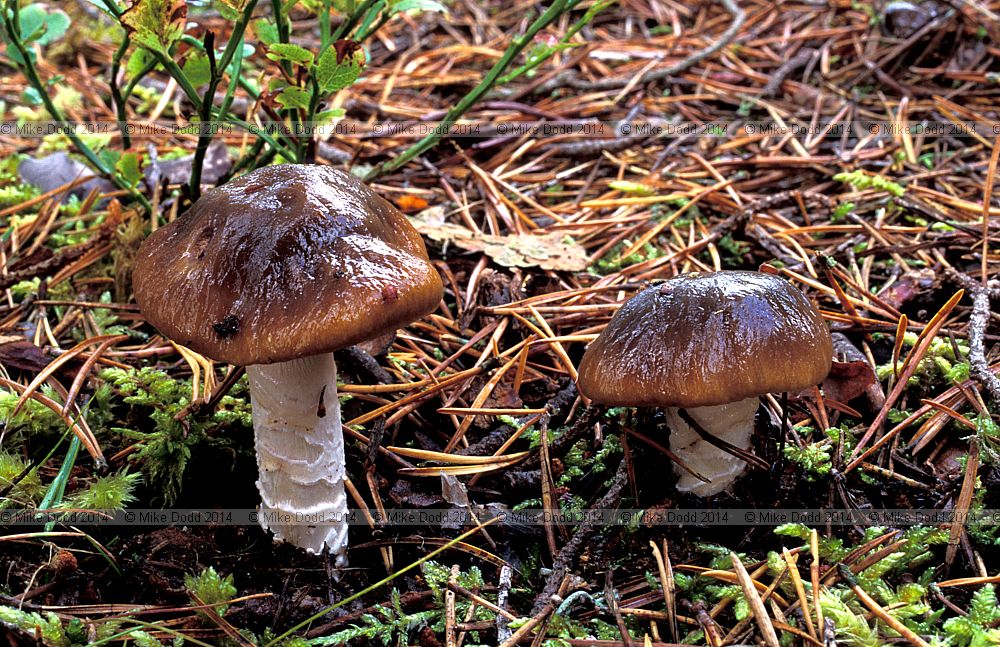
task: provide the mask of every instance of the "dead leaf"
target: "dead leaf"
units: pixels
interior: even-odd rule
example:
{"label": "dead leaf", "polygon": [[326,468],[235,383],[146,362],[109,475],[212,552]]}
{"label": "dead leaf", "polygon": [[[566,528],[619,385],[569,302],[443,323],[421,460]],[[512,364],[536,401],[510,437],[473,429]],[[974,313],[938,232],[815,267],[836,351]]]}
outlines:
{"label": "dead leaf", "polygon": [[823,383],[823,390],[826,397],[845,404],[867,392],[870,386],[877,382],[876,376],[870,365],[865,361],[854,361],[844,362],[834,361],[829,374]]}
{"label": "dead leaf", "polygon": [[445,473],[441,473],[442,496],[446,502],[455,506],[465,509],[469,508],[470,502],[467,490],[464,484],[455,477]]}
{"label": "dead leaf", "polygon": [[835,358],[829,374],[823,383],[823,390],[828,398],[846,404],[851,400],[865,393],[872,410],[879,410],[885,402],[885,395],[873,369],[862,352],[842,333],[836,332],[832,334]]}
{"label": "dead leaf", "polygon": [[[151,190],[165,178],[169,184],[173,185],[189,183],[191,176],[191,171],[194,154],[173,159],[160,161],[155,154],[155,149],[150,147],[150,162],[144,170],[144,177],[147,185]],[[201,181],[202,185],[214,186],[229,170],[233,164],[225,142],[220,139],[211,143],[206,151],[202,172]]]}
{"label": "dead leaf", "polygon": [[443,501],[442,497],[439,495],[414,490],[412,482],[405,479],[397,479],[389,493],[389,497],[398,505],[402,507],[421,508],[437,506],[441,505]]}
{"label": "dead leaf", "polygon": [[65,203],[73,194],[81,199],[96,187],[102,194],[114,190],[114,185],[108,181],[98,177],[84,164],[72,158],[63,150],[41,158],[26,158],[18,165],[18,173],[22,182],[36,186],[44,193],[63,187],[83,178],[91,178],[67,192],[61,199]]}
{"label": "dead leaf", "polygon": [[19,336],[0,335],[0,366],[32,372],[42,371],[53,359],[41,349],[23,337]]}
{"label": "dead leaf", "polygon": [[934,271],[930,269],[919,269],[909,271],[879,294],[880,298],[897,309],[921,294],[933,288],[936,276]]}
{"label": "dead leaf", "polygon": [[463,226],[444,222],[444,207],[432,207],[412,217],[411,221],[420,233],[435,241],[454,245],[469,252],[484,252],[497,264],[507,267],[537,267],[542,269],[576,271],[584,270],[588,265],[588,258],[585,249],[570,237],[560,233],[530,234],[519,234],[499,236],[474,232]]}

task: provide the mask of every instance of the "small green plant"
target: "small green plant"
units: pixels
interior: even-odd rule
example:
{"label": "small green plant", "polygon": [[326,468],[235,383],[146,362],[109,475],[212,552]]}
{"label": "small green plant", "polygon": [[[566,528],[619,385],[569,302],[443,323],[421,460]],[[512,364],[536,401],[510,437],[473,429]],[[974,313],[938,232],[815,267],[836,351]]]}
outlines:
{"label": "small green plant", "polygon": [[22,631],[30,635],[38,636],[42,644],[54,647],[68,647],[74,643],[67,635],[60,618],[55,613],[47,612],[43,615],[35,612],[29,612],[5,606],[0,605],[0,625],[5,625],[9,628]]}
{"label": "small green plant", "polygon": [[855,203],[851,202],[845,202],[840,204],[836,207],[831,215],[831,224],[837,224],[846,220],[847,216],[853,212],[856,207]]}
{"label": "small green plant", "polygon": [[[935,378],[943,377],[952,382],[967,379],[969,370],[967,358],[969,351],[967,342],[963,340],[952,340],[935,337],[907,384],[913,388],[932,383]],[[876,374],[880,380],[887,380],[894,373],[891,362],[876,367]],[[912,332],[905,332],[903,338],[902,348],[911,348],[917,343],[918,335]],[[902,356],[896,370],[902,370]]]}
{"label": "small green plant", "polygon": [[[5,421],[8,431],[30,430],[34,434],[60,434],[66,430],[66,423],[58,414],[34,398],[28,399],[15,416],[12,414],[20,398],[18,393],[0,389],[0,421]],[[60,397],[47,385],[40,388],[42,395],[58,402]]]}
{"label": "small green plant", "polygon": [[36,504],[44,494],[45,490],[35,469],[28,471],[29,463],[25,461],[19,456],[0,450],[0,492],[8,491],[6,495],[0,498],[0,509],[7,507],[28,507]]}
{"label": "small green plant", "polygon": [[[170,0],[91,0],[118,30],[114,34],[118,40],[108,78],[114,112],[121,123],[128,120],[127,104],[135,93],[148,109],[152,99],[138,83],[151,73],[162,72],[172,77],[194,109],[184,116],[198,138],[189,183],[192,197],[197,197],[209,142],[220,128],[239,128],[254,140],[232,173],[265,165],[278,158],[301,163],[314,156],[314,126],[340,118],[342,110],[324,106],[333,94],[350,86],[362,74],[368,57],[363,44],[396,15],[447,11],[437,0],[368,0],[359,3],[336,0],[275,1],[269,18],[251,21],[259,0],[217,0],[212,6],[228,24],[227,40],[217,48],[216,33],[209,30],[200,40],[188,32],[188,3]],[[63,37],[71,23],[66,14],[37,3],[22,7],[20,0],[3,0],[2,36],[8,59],[24,73],[28,83],[19,119],[50,117],[89,164],[148,209],[151,205],[141,190],[141,154],[113,150],[97,151],[67,119],[66,102],[57,100],[60,78],[44,79],[36,64],[37,50]],[[532,71],[555,54],[573,45],[569,41],[614,0],[594,1],[556,43],[535,37],[579,6],[583,0],[557,0],[518,34],[477,86],[445,113],[440,127],[390,161],[369,170],[367,179],[400,167],[438,143],[465,112],[498,83],[503,84]],[[318,25],[319,41],[313,50],[293,42],[292,11],[312,13]],[[241,90],[266,113],[262,117],[276,128],[260,128],[232,111],[236,90]],[[526,63],[508,72],[531,43]],[[131,136],[124,130],[121,140],[124,151],[132,147]],[[257,48],[274,64],[262,70]],[[247,42],[249,33],[256,37],[258,47]],[[335,26],[331,17],[339,14],[340,22]]]}
{"label": "small green plant", "polygon": [[126,618],[101,621],[94,623],[90,629],[80,620],[75,618],[63,623],[59,616],[51,612],[37,613],[0,605],[0,627],[23,632],[25,636],[34,639],[48,647],[71,647],[75,645],[103,644],[110,641],[131,640],[139,647],[162,647],[162,643],[140,628],[122,629],[123,624],[130,620]]}
{"label": "small green plant", "polygon": [[884,644],[876,628],[868,623],[863,609],[855,609],[847,602],[851,595],[847,588],[837,588],[824,590],[820,597],[820,603],[825,617],[830,618],[834,624],[837,638],[845,644],[851,647],[880,647]]}
{"label": "small green plant", "polygon": [[[445,632],[444,595],[451,573],[450,568],[433,561],[426,561],[421,566],[422,577],[433,594],[435,605],[431,609],[410,613],[403,609],[400,595],[397,589],[391,590],[389,606],[376,607],[375,613],[362,615],[362,623],[324,637],[308,640],[310,646],[344,645],[351,641],[362,641],[366,644],[377,642],[383,645],[395,644],[409,644],[409,637],[422,628],[429,626],[438,634]],[[470,590],[478,591],[486,585],[478,568],[472,567],[465,571],[460,571],[456,578],[458,584]],[[478,605],[473,616],[476,621],[494,621],[495,613]],[[456,601],[456,615],[465,618],[472,603],[460,596]],[[478,632],[470,632],[471,641],[479,642]]]}
{"label": "small green plant", "polygon": [[831,459],[832,445],[827,439],[814,443],[809,443],[801,448],[794,445],[786,445],[783,452],[786,458],[802,467],[807,480],[811,482],[819,480],[829,474],[832,466]]}
{"label": "small green plant", "polygon": [[905,188],[901,185],[880,175],[869,174],[861,170],[839,173],[833,176],[834,180],[849,184],[858,190],[874,189],[886,192],[894,197],[902,197],[905,193]]}
{"label": "small green plant", "polygon": [[728,254],[722,256],[722,262],[723,266],[731,268],[737,268],[743,265],[744,259],[751,250],[751,245],[745,241],[739,241],[733,238],[731,234],[726,234],[718,240],[717,246]]}
{"label": "small green plant", "polygon": [[1000,644],[1000,629],[995,628],[1000,618],[1000,608],[993,584],[987,584],[975,592],[970,604],[968,616],[951,618],[946,621],[943,626],[944,631],[951,640],[951,644],[960,647],[983,647]]}
{"label": "small green plant", "polygon": [[356,644],[408,644],[407,637],[424,627],[436,616],[441,615],[440,611],[430,610],[406,613],[402,608],[398,591],[394,588],[391,594],[391,607],[377,606],[375,612],[363,614],[361,618],[362,624],[356,625],[327,636],[304,641],[304,644],[312,647],[344,645],[357,640]]}
{"label": "small green plant", "polygon": [[81,509],[110,510],[122,510],[136,499],[131,492],[141,479],[141,475],[137,473],[128,473],[124,471],[110,475],[95,478],[86,488],[73,493],[64,500],[62,507]]}
{"label": "small green plant", "polygon": [[626,267],[651,259],[663,256],[665,252],[661,249],[648,242],[643,245],[641,249],[626,256],[621,256],[622,252],[632,246],[631,242],[626,240],[614,246],[590,268],[592,272],[601,275],[612,274]]}
{"label": "small green plant", "polygon": [[123,396],[122,401],[134,409],[137,415],[125,416],[130,419],[147,420],[152,423],[152,428],[112,427],[113,431],[140,443],[140,449],[129,458],[139,465],[149,485],[163,492],[164,500],[168,505],[175,501],[180,492],[184,473],[194,447],[200,443],[226,444],[225,438],[207,432],[221,427],[236,426],[251,430],[252,424],[245,379],[236,385],[229,395],[225,395],[210,416],[197,416],[188,421],[177,417],[190,403],[191,387],[189,380],[176,380],[164,372],[146,366],[140,370],[111,368],[103,370],[99,375]]}
{"label": "small green plant", "polygon": [[[214,611],[220,616],[224,615],[228,609],[228,605],[220,603],[233,599],[237,594],[237,590],[234,584],[232,575],[220,576],[213,567],[207,567],[197,575],[185,575],[184,585],[195,604],[213,605]],[[199,612],[204,617],[208,617],[203,612]]]}

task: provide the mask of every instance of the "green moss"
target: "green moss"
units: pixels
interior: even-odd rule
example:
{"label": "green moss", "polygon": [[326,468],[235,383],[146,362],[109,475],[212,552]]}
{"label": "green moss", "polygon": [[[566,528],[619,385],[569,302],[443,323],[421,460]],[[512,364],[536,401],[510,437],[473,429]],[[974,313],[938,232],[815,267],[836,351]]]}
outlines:
{"label": "green moss", "polygon": [[[36,504],[44,494],[45,489],[36,470],[32,470],[17,483],[4,498],[0,499],[0,509],[7,507],[28,507]],[[28,468],[29,463],[16,455],[0,450],[0,492],[5,490]]]}
{"label": "green moss", "polygon": [[194,447],[202,443],[218,445],[228,444],[225,437],[217,433],[218,427],[237,426],[253,429],[249,402],[246,396],[246,382],[245,377],[233,388],[230,395],[224,397],[211,415],[196,416],[181,420],[176,419],[189,404],[191,393],[190,381],[174,379],[162,371],[147,367],[140,370],[111,368],[103,370],[99,376],[120,394],[122,402],[130,407],[132,413],[124,415],[125,419],[146,422],[135,427],[114,426],[112,430],[131,440],[139,442],[140,449],[129,458],[140,466],[147,483],[163,492],[165,502],[169,505],[176,500],[180,492],[185,471]]}
{"label": "green moss", "polygon": [[[222,617],[228,609],[228,605],[218,604],[232,599],[237,596],[237,589],[234,584],[232,575],[221,576],[213,567],[208,567],[196,576],[188,574],[184,579],[185,586],[195,604],[218,605],[213,607],[215,612]],[[204,617],[209,617],[202,612],[198,613]]]}
{"label": "green moss", "polygon": [[905,193],[905,188],[899,184],[882,176],[869,174],[861,170],[839,173],[833,176],[834,180],[849,184],[858,190],[874,189],[886,192],[894,197],[902,197]]}
{"label": "green moss", "polygon": [[606,275],[619,271],[624,267],[630,266],[647,260],[663,256],[665,252],[648,242],[644,244],[640,250],[622,258],[621,253],[632,246],[631,242],[626,240],[613,247],[606,255],[591,266],[590,271],[600,275]]}
{"label": "green moss", "polygon": [[66,498],[63,507],[105,510],[121,510],[136,499],[131,492],[141,479],[141,475],[124,472],[119,472],[114,474],[93,479],[85,488],[73,493]]}

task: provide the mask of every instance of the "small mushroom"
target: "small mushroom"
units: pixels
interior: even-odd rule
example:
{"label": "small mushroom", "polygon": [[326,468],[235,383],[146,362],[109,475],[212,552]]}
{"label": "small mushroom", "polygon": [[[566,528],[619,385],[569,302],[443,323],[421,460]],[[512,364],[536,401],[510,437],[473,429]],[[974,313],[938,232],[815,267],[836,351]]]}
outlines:
{"label": "small mushroom", "polygon": [[[347,542],[344,449],[333,351],[386,334],[434,310],[442,297],[442,282],[429,260],[421,237],[402,213],[355,177],[328,167],[290,164],[262,168],[205,194],[184,215],[149,236],[140,249],[133,276],[134,293],[146,320],[171,339],[215,360],[248,367],[262,506],[260,522],[280,539],[317,554],[327,548],[343,566]],[[315,525],[282,522],[282,514],[316,521]]]}
{"label": "small mushroom", "polygon": [[817,309],[797,290],[780,277],[756,272],[727,271],[682,275],[643,290],[622,306],[584,355],[579,368],[579,390],[595,402],[608,405],[665,407],[671,434],[669,442],[672,451],[691,470],[708,479],[707,483],[678,466],[678,490],[708,497],[725,489],[746,469],[745,461],[711,444],[689,422],[739,450],[748,450],[760,395],[772,392],[794,391],[820,383],[830,370],[832,358],[831,336]]}

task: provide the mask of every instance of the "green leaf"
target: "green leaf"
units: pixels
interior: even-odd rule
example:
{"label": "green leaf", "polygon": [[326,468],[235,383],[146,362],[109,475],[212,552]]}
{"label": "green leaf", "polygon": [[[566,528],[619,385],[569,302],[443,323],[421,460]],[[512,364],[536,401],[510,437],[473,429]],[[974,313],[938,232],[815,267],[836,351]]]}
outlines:
{"label": "green leaf", "polygon": [[211,80],[211,70],[209,60],[206,54],[194,53],[189,56],[182,69],[185,75],[193,86],[196,87],[206,84]]}
{"label": "green leaf", "polygon": [[126,76],[131,79],[139,75],[153,58],[153,56],[146,48],[136,48],[130,56],[126,64]]}
{"label": "green leaf", "polygon": [[[102,0],[86,0],[89,4],[98,9],[116,21],[118,17],[111,11],[109,9]],[[113,1],[109,4],[112,4],[120,10],[123,9],[120,2]]]}
{"label": "green leaf", "polygon": [[355,34],[363,34],[370,35],[369,29],[378,17],[387,6],[387,0],[377,0],[370,8],[356,28],[353,32]]}
{"label": "green leaf", "polygon": [[655,195],[656,191],[653,187],[636,182],[625,180],[616,180],[609,183],[609,188],[628,194],[643,196]]}
{"label": "green leaf", "polygon": [[970,606],[968,617],[970,621],[983,626],[991,624],[1000,619],[1000,609],[994,589],[993,585],[984,585],[974,593]]}
{"label": "green leaf", "polygon": [[390,15],[407,12],[419,13],[420,12],[436,12],[448,15],[448,10],[444,5],[434,0],[399,0],[390,3],[389,7]]}
{"label": "green leaf", "polygon": [[48,13],[45,19],[45,29],[43,34],[37,38],[37,42],[43,46],[55,41],[62,37],[67,31],[71,23],[68,15],[64,12],[60,10],[55,10]]}
{"label": "green leaf", "polygon": [[267,48],[267,57],[272,60],[277,61],[287,60],[302,66],[308,66],[312,64],[315,56],[309,51],[302,47],[291,43],[274,43]]}
{"label": "green leaf", "polygon": [[264,19],[259,19],[253,22],[253,29],[257,37],[264,45],[269,47],[279,41],[279,35],[275,24]]}
{"label": "green leaf", "polygon": [[98,157],[104,164],[107,167],[117,168],[118,163],[122,154],[115,150],[107,148],[98,153]]}
{"label": "green leaf", "polygon": [[365,52],[362,46],[355,41],[347,40],[338,40],[323,52],[317,64],[316,78],[321,90],[325,93],[336,92],[353,84],[363,71],[366,64]]}
{"label": "green leaf", "polygon": [[166,55],[171,45],[183,35],[186,24],[187,8],[185,0],[135,0],[134,4],[121,16],[120,20],[130,34],[133,40],[144,47]]}
{"label": "green leaf", "polygon": [[[12,45],[8,45],[5,49],[5,55],[18,66],[24,65],[25,61],[20,52]],[[33,63],[36,59],[36,54],[33,48],[27,48],[26,50],[29,58]]]}
{"label": "green leaf", "polygon": [[41,94],[33,87],[28,87],[22,92],[21,97],[22,100],[25,104],[30,105],[38,106],[43,104],[43,100]]}
{"label": "green leaf", "polygon": [[321,112],[315,115],[314,120],[317,124],[326,125],[331,123],[344,117],[346,113],[346,110],[342,108],[333,109]]}
{"label": "green leaf", "polygon": [[213,5],[222,17],[227,20],[233,22],[238,20],[246,4],[246,0],[214,0]]}
{"label": "green leaf", "polygon": [[231,77],[236,76],[238,67],[242,64],[242,60],[251,57],[256,51],[253,45],[244,42],[242,49],[233,58],[226,70],[226,73]]}
{"label": "green leaf", "polygon": [[276,97],[276,101],[285,108],[293,108],[308,109],[311,94],[296,86],[291,86],[286,88]]}
{"label": "green leaf", "polygon": [[62,37],[70,27],[70,20],[67,14],[60,10],[47,11],[43,4],[31,4],[19,10],[18,20],[21,38],[24,43],[36,42],[40,45],[44,46]]}
{"label": "green leaf", "polygon": [[139,159],[137,154],[132,152],[126,152],[118,160],[115,166],[117,172],[122,179],[127,183],[130,188],[135,188],[143,178],[143,174],[140,168]]}
{"label": "green leaf", "polygon": [[21,34],[21,40],[25,43],[31,42],[40,37],[44,32],[46,16],[47,13],[43,5],[37,4],[30,4],[21,9],[18,17],[19,27]]}

